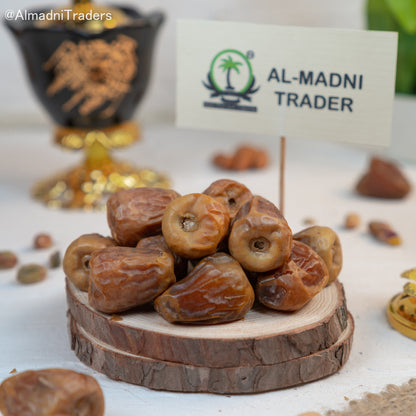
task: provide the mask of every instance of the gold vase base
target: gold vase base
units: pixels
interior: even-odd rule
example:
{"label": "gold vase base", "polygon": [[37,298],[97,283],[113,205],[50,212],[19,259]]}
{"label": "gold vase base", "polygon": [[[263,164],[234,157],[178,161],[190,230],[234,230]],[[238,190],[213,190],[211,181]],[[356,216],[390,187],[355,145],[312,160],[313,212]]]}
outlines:
{"label": "gold vase base", "polygon": [[135,167],[128,163],[124,162],[112,160],[98,168],[89,168],[87,163],[76,167],[46,180],[40,182],[33,187],[32,196],[51,208],[62,209],[81,209],[88,211],[103,210],[109,196],[115,192],[122,189],[130,189],[140,187],[153,187],[170,188],[170,182],[167,176],[159,173],[151,169],[139,168]]}
{"label": "gold vase base", "polygon": [[393,328],[409,338],[416,340],[416,297],[403,293],[399,293],[391,299],[387,307],[387,317],[390,324]]}

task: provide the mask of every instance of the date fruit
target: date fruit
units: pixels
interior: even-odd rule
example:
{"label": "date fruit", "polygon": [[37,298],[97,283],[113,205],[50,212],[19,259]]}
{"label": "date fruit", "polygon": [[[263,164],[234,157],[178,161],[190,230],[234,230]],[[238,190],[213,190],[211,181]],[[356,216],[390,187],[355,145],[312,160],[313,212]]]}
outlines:
{"label": "date fruit", "polygon": [[342,250],[339,238],[335,231],[328,227],[322,226],[313,226],[296,233],[293,237],[294,239],[300,241],[309,246],[323,259],[327,267],[329,274],[329,279],[328,284],[332,283],[338,276],[341,270],[343,261]]}
{"label": "date fruit", "polygon": [[226,207],[215,199],[207,195],[197,193],[193,193],[178,198],[173,201],[167,206],[162,219],[162,233],[170,249],[174,252],[183,257],[193,259],[212,254],[216,251],[219,244],[228,231],[229,223],[229,215]]}
{"label": "date fruit", "polygon": [[29,370],[7,378],[0,386],[0,410],[4,416],[104,416],[104,398],[103,393],[98,383],[93,377],[70,370],[54,368],[33,371]]}
{"label": "date fruit", "polygon": [[294,240],[292,250],[289,261],[282,266],[272,271],[259,274],[257,278],[256,287],[256,291],[257,299],[264,305],[272,309],[284,311],[295,311],[301,308],[327,285],[329,275],[325,263],[319,255],[311,248],[301,242]]}
{"label": "date fruit", "polygon": [[212,197],[223,204],[227,207],[231,222],[233,220],[242,205],[248,201],[252,198],[252,194],[250,190],[244,185],[236,181],[231,180],[227,179],[221,179],[212,183],[203,193]]}
{"label": "date fruit", "polygon": [[173,200],[180,196],[176,191],[159,188],[145,187],[118,191],[110,197],[107,202],[107,220],[113,237],[119,245],[135,247],[140,239],[147,236],[159,234],[161,230],[161,223],[163,214],[167,205]]}
{"label": "date fruit", "polygon": [[90,284],[88,296],[90,305],[100,312],[109,313],[118,313],[149,302],[159,295],[175,282],[174,267],[174,261],[172,255],[163,251],[144,248],[116,247],[109,247],[92,253],[90,264]]}
{"label": "date fruit", "polygon": [[77,288],[83,291],[88,291],[90,270],[89,264],[92,253],[97,250],[116,245],[114,240],[96,233],[82,235],[76,239],[68,246],[63,259],[63,270],[66,275],[74,284]]}
{"label": "date fruit", "polygon": [[221,253],[216,253],[202,259],[186,278],[176,283],[155,300],[155,309],[166,321],[180,323],[211,324],[224,323],[241,319],[252,307],[254,300],[254,292],[243,270],[237,261],[227,254]]}
{"label": "date fruit", "polygon": [[362,195],[381,198],[392,199],[398,199],[403,198],[411,191],[411,185],[407,179],[396,164],[373,156],[371,160],[368,172],[363,175],[357,184],[356,187],[357,192]]}
{"label": "date fruit", "polygon": [[269,201],[259,196],[255,196],[243,205],[240,209],[233,222],[230,233],[228,244],[231,255],[247,270],[257,272],[265,272],[276,268],[282,265],[289,258],[292,245],[292,233],[285,219],[281,214],[277,207]]}
{"label": "date fruit", "polygon": [[174,259],[174,271],[176,279],[177,280],[181,279],[186,276],[188,269],[188,260],[182,257],[171,251],[164,238],[162,234],[154,236],[146,237],[139,241],[136,247],[139,248],[146,248],[158,250],[170,253]]}

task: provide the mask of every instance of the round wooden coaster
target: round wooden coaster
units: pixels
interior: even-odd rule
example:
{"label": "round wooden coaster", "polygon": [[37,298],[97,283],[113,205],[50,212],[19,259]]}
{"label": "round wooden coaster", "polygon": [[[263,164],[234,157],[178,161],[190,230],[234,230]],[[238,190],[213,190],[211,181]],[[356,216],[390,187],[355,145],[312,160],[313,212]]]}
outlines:
{"label": "round wooden coaster", "polygon": [[86,332],[73,318],[69,312],[69,324],[72,347],[79,359],[86,364],[114,379],[136,384],[153,389],[182,392],[207,392],[225,394],[255,393],[291,387],[313,381],[330,375],[338,371],[348,359],[350,351],[354,326],[352,317],[348,314],[347,325],[337,341],[330,347],[310,355],[284,362],[270,365],[242,366],[219,368],[196,366],[157,360],[124,352],[95,338]]}
{"label": "round wooden coaster", "polygon": [[161,361],[175,362],[190,365],[210,367],[232,367],[266,365],[275,364],[306,356],[325,349],[337,342],[347,325],[347,313],[343,288],[340,282],[333,283],[316,296],[303,308],[295,313],[282,313],[259,306],[254,307],[243,320],[219,325],[182,325],[172,324],[166,321],[150,308],[128,312],[116,317],[97,312],[88,304],[88,294],[79,290],[67,279],[67,298],[69,310],[73,318],[89,335],[106,344],[124,352]]}

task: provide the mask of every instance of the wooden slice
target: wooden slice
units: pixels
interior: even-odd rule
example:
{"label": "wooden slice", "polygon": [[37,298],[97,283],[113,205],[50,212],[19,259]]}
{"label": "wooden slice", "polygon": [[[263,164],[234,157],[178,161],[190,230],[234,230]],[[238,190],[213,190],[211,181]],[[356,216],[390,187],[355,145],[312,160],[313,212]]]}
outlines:
{"label": "wooden slice", "polygon": [[238,367],[277,364],[303,357],[328,348],[337,342],[347,325],[347,312],[342,285],[338,282],[333,283],[316,296],[303,308],[295,313],[282,313],[258,306],[252,309],[243,320],[225,324],[209,326],[203,325],[182,325],[172,324],[166,321],[150,308],[122,314],[122,320],[97,312],[89,305],[87,293],[80,291],[67,279],[67,299],[70,313],[78,325],[82,327],[89,335],[119,351],[163,361],[206,367]]}
{"label": "wooden slice", "polygon": [[335,343],[328,348],[307,356],[276,364],[251,366],[242,366],[219,368],[196,366],[157,360],[124,352],[93,337],[77,324],[69,312],[69,322],[72,344],[75,353],[82,362],[114,379],[144,386],[152,389],[185,392],[207,392],[225,394],[255,393],[296,386],[328,376],[338,371],[348,359],[350,351],[354,326],[352,318],[348,315],[346,328]]}

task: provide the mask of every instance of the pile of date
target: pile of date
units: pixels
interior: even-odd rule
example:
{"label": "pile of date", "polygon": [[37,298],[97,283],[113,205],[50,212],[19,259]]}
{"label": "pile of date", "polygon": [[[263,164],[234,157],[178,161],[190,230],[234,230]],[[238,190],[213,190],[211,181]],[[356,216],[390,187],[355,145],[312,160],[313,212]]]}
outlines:
{"label": "pile of date", "polygon": [[295,311],[300,309],[326,286],[337,278],[342,266],[342,251],[337,234],[329,227],[313,226],[292,235],[291,229],[277,207],[265,198],[253,194],[246,186],[233,180],[221,179],[211,184],[204,192],[181,196],[176,191],[159,188],[138,188],[120,191],[112,195],[107,202],[107,218],[112,237],[105,237],[98,234],[85,234],[73,241],[66,250],[63,262],[64,273],[79,290],[88,291],[89,304],[99,312],[114,314],[151,303],[156,311],[168,322],[187,324],[216,324],[240,320],[258,302],[267,307],[279,311]]}

